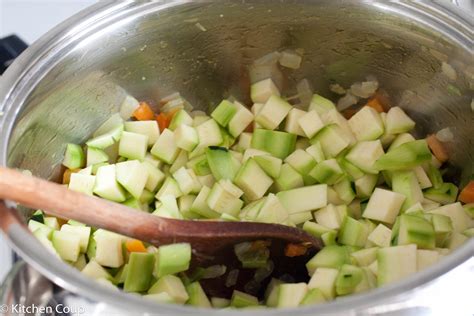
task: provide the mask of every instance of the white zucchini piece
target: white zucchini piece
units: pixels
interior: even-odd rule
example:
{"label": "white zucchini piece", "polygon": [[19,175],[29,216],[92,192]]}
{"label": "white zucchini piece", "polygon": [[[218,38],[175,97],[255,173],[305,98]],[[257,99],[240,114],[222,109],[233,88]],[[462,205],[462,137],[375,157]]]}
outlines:
{"label": "white zucchini piece", "polygon": [[183,219],[183,217],[179,210],[177,203],[176,197],[175,197],[171,195],[164,195],[159,198],[159,201],[156,202],[156,208],[155,210],[152,214],[157,216],[166,218]]}
{"label": "white zucchini piece", "polygon": [[277,131],[273,131],[261,129],[256,129],[252,136],[251,147],[257,149],[265,151],[278,158],[284,159],[294,151],[297,137],[296,135],[289,133]]}
{"label": "white zucchini piece", "polygon": [[211,171],[213,175],[216,180],[224,179],[228,179],[233,180],[240,167],[240,163],[234,159],[232,155],[227,148],[220,147],[208,147],[205,151],[208,164]]}
{"label": "white zucchini piece", "polygon": [[184,195],[181,191],[177,182],[173,178],[169,177],[167,177],[159,190],[156,195],[155,194],[156,199],[160,199],[160,197],[167,195],[172,195],[177,198],[182,197],[180,196]]}
{"label": "white zucchini piece", "polygon": [[59,230],[59,223],[57,218],[55,217],[44,217],[43,222],[44,220],[44,225],[45,225],[53,229],[54,230]]}
{"label": "white zucchini piece", "polygon": [[387,133],[392,134],[399,134],[407,132],[411,130],[415,127],[415,122],[399,107],[391,107],[387,114],[386,121],[386,127]]}
{"label": "white zucchini piece", "polygon": [[161,278],[148,290],[148,294],[152,294],[167,293],[172,299],[175,303],[179,304],[183,304],[190,298],[183,283],[180,278],[173,275],[166,275]]}
{"label": "white zucchini piece", "polygon": [[332,101],[317,94],[314,94],[308,109],[308,112],[314,110],[319,114],[317,115],[322,115],[327,112],[331,110],[335,110],[337,108],[336,107]]}
{"label": "white zucchini piece", "polygon": [[175,140],[174,132],[166,128],[161,134],[156,142],[150,151],[150,153],[158,158],[164,162],[168,164],[172,164],[178,155],[180,150],[177,146]]}
{"label": "white zucchini piece", "polygon": [[380,140],[376,140],[374,141],[365,141],[357,143],[350,151],[346,156],[345,159],[363,171],[369,173],[373,174],[377,174],[378,170],[375,168],[375,164],[378,159],[384,155],[384,151]]}
{"label": "white zucchini piece", "polygon": [[250,158],[253,158],[259,156],[267,156],[271,155],[267,152],[262,150],[251,148],[247,148],[249,149],[246,149],[243,155],[242,161],[243,163],[247,162]]}
{"label": "white zucchini piece", "polygon": [[348,177],[344,176],[339,182],[334,185],[333,186],[334,192],[335,190],[340,199],[344,200],[344,204],[349,204],[353,201],[355,197],[355,193],[353,189],[352,190],[352,185]]}
{"label": "white zucchini piece", "polygon": [[305,112],[299,117],[297,122],[299,125],[304,134],[303,136],[310,138],[314,137],[325,125],[324,123],[317,112],[317,111],[313,110],[309,112]]}
{"label": "white zucchini piece", "polygon": [[240,152],[242,152],[251,147],[252,133],[245,132],[240,134],[238,142],[234,147],[234,150],[236,150]]}
{"label": "white zucchini piece", "polygon": [[139,199],[142,194],[148,179],[148,170],[140,161],[136,160],[131,160],[123,162],[116,164],[116,176],[117,180],[135,199]]}
{"label": "white zucchini piece", "polygon": [[117,268],[123,265],[124,261],[122,250],[122,245],[123,237],[117,234],[103,230],[97,230],[93,236],[96,245],[95,256],[95,261],[102,266],[113,268]]}
{"label": "white zucchini piece", "polygon": [[[304,223],[302,229],[308,233],[316,237],[320,237],[325,233],[333,231],[335,230],[333,230],[317,223],[310,221],[308,221]],[[301,213],[304,214],[306,213]]]}
{"label": "white zucchini piece", "polygon": [[136,133],[127,132],[123,131],[119,144],[119,155],[126,158],[130,159],[134,159],[143,160],[145,157],[148,147],[148,136]]}
{"label": "white zucchini piece", "polygon": [[410,134],[407,133],[398,134],[390,146],[388,150],[388,152],[398,147],[403,144],[417,140]]}
{"label": "white zucchini piece", "polygon": [[334,124],[330,124],[324,128],[313,137],[310,141],[313,144],[319,142],[323,150],[324,156],[328,159],[336,156],[350,145],[350,143],[344,135],[343,131],[338,125]]}
{"label": "white zucchini piece", "polygon": [[221,214],[226,213],[233,216],[237,216],[241,209],[243,205],[243,201],[236,197],[230,192],[226,191],[224,187],[218,183],[215,183],[210,192],[208,196],[206,201],[208,206],[214,211]]}
{"label": "white zucchini piece", "polygon": [[378,188],[376,188],[370,198],[366,208],[363,213],[362,217],[374,220],[389,224],[393,224],[396,218],[400,211],[402,205],[406,198],[402,194]]}
{"label": "white zucchini piece", "polygon": [[369,233],[367,227],[363,223],[356,220],[348,216],[344,216],[339,232],[337,237],[338,243],[345,245],[358,247],[362,247],[366,244],[368,235]]}
{"label": "white zucchini piece", "polygon": [[314,179],[309,176],[311,170],[316,166],[316,162],[311,155],[306,152],[305,150],[301,149],[296,149],[293,153],[288,156],[284,161],[287,163],[302,175],[305,183],[305,185],[310,185],[315,183]]}
{"label": "white zucchini piece", "polygon": [[341,168],[338,163],[335,159],[329,159],[319,163],[309,172],[309,176],[315,179],[320,183],[323,183],[331,185],[336,183],[340,181],[345,176],[344,172]]}
{"label": "white zucchini piece", "polygon": [[133,97],[129,95],[126,95],[120,107],[120,113],[119,111],[120,116],[123,120],[127,120],[131,118],[132,117],[134,112],[139,106],[139,101]]}
{"label": "white zucchini piece", "polygon": [[381,118],[379,113],[373,108],[368,106],[364,106],[364,107],[351,117],[348,121],[350,127],[353,133],[358,141],[366,141],[375,140],[382,136],[384,132],[384,126]]}
{"label": "white zucchini piece", "polygon": [[124,129],[124,125],[122,124],[108,132],[102,135],[96,137],[86,142],[86,145],[90,147],[98,148],[99,149],[103,149],[107,148],[111,146],[116,142],[120,140]]}
{"label": "white zucchini piece", "polygon": [[282,165],[279,177],[275,179],[275,190],[280,191],[290,190],[295,188],[304,187],[304,180],[301,174],[300,174],[289,165],[290,164],[286,164],[286,163]]}
{"label": "white zucchini piece", "polygon": [[214,119],[210,119],[196,127],[196,130],[198,134],[199,144],[198,148],[206,148],[209,146],[216,146],[220,145],[223,141],[222,135],[219,126]]}
{"label": "white zucchini piece", "polygon": [[461,233],[460,233],[454,232],[456,233],[451,234],[448,240],[447,241],[446,245],[450,251],[452,251],[458,248],[463,245],[463,244],[469,240],[469,237]]}
{"label": "white zucchini piece", "polygon": [[119,113],[116,113],[112,115],[97,128],[94,132],[92,136],[94,138],[106,134],[111,131],[120,126],[123,125],[124,121],[121,117]]}
{"label": "white zucchini piece", "polygon": [[406,245],[402,246],[379,248],[377,255],[377,285],[380,286],[398,281],[407,277],[413,274],[417,271],[417,249],[416,245]]}
{"label": "white zucchini piece", "polygon": [[87,263],[87,264],[81,271],[81,273],[92,279],[112,279],[112,277],[105,268],[104,268],[93,259]]}
{"label": "white zucchini piece", "polygon": [[228,124],[228,128],[229,132],[233,137],[237,137],[242,134],[245,129],[251,124],[254,119],[254,116],[251,111],[247,109],[244,105],[236,101],[234,101],[235,106],[237,107],[237,111]]}
{"label": "white zucchini piece", "polygon": [[266,198],[257,215],[254,221],[266,223],[284,224],[288,224],[289,215],[288,211],[274,194],[270,193]]}
{"label": "white zucchini piece", "polygon": [[236,290],[234,290],[232,296],[230,304],[230,306],[237,308],[244,308],[248,307],[257,306],[259,305],[258,298],[252,295]]}
{"label": "white zucchini piece", "polygon": [[161,168],[163,164],[163,162],[156,157],[151,154],[152,153],[147,153],[143,161],[148,163],[154,167],[157,168]]}
{"label": "white zucchini piece", "polygon": [[70,179],[70,181],[68,187],[71,190],[89,195],[93,195],[94,185],[95,187],[96,176],[79,174],[80,173],[72,173]]}
{"label": "white zucchini piece", "polygon": [[295,307],[299,306],[302,301],[306,295],[308,291],[308,285],[305,283],[293,283],[291,284],[280,284],[279,289],[277,307],[282,308],[286,308]]}
{"label": "white zucchini piece", "polygon": [[306,135],[298,123],[299,119],[307,113],[307,112],[304,111],[296,108],[292,108],[289,112],[286,118],[284,130],[289,133],[295,134],[299,136],[305,137]]}
{"label": "white zucchini piece", "polygon": [[124,202],[126,199],[126,193],[117,181],[116,170],[116,165],[107,165],[99,167],[97,171],[95,184],[93,192],[99,196],[106,199],[116,202]]}
{"label": "white zucchini piece", "polygon": [[367,174],[362,177],[358,179],[355,181],[356,195],[357,197],[362,199],[369,198],[374,190],[377,183],[378,176],[376,175],[371,174]]}
{"label": "white zucchini piece", "polygon": [[86,164],[88,167],[96,164],[105,162],[109,162],[109,156],[102,150],[95,148],[92,147],[88,147],[87,150],[86,154],[87,158],[87,162]]}
{"label": "white zucchini piece", "polygon": [[312,145],[305,149],[307,153],[311,155],[316,162],[319,163],[325,160],[326,160],[324,154],[321,144],[318,142],[316,142],[312,144]]}
{"label": "white zucchini piece", "polygon": [[210,188],[204,185],[201,190],[197,196],[194,200],[190,208],[190,211],[206,218],[219,218],[221,214],[214,211],[209,207],[207,203],[207,199],[211,190]]}
{"label": "white zucchini piece", "polygon": [[86,226],[75,226],[67,224],[65,224],[61,226],[61,230],[59,230],[68,234],[75,235],[77,235],[80,239],[80,251],[81,253],[85,253],[87,249],[89,241],[91,230],[91,228]]}
{"label": "white zucchini piece", "polygon": [[176,181],[177,182],[181,192],[185,195],[192,193],[197,193],[201,190],[201,186],[202,187],[193,170],[189,169],[184,168],[186,167],[182,167],[173,173],[173,177]]}
{"label": "white zucchini piece", "polygon": [[251,85],[250,91],[251,95],[251,98],[254,103],[264,103],[273,95],[281,96],[277,86],[273,83],[272,79],[268,78],[270,79],[265,79],[257,82]]}
{"label": "white zucchini piece", "polygon": [[339,126],[342,131],[342,134],[347,141],[348,141],[350,145],[354,145],[357,141],[357,140],[352,132],[347,119],[337,110],[331,110],[321,115],[321,118],[323,122],[327,125],[331,124],[335,124]]}
{"label": "white zucchini piece", "polygon": [[319,289],[323,294],[325,298],[329,299],[333,299],[336,295],[335,290],[335,284],[339,271],[338,269],[330,268],[318,267],[314,272],[308,284],[308,289]]}
{"label": "white zucchini piece", "polygon": [[417,252],[417,271],[420,271],[434,264],[439,261],[440,257],[438,252],[434,250],[430,250],[418,249]]}
{"label": "white zucchini piece", "polygon": [[276,95],[272,95],[268,100],[255,118],[255,121],[265,128],[271,130],[275,130],[285,118],[288,114],[292,108],[292,106],[280,97]]}
{"label": "white zucchini piece", "polygon": [[404,214],[399,217],[398,230],[398,235],[395,242],[399,245],[416,244],[418,249],[434,249],[436,241],[435,232],[433,226],[429,221],[422,217]]}
{"label": "white zucchini piece", "polygon": [[237,111],[237,107],[234,103],[227,100],[223,100],[214,110],[211,114],[211,117],[218,123],[223,127],[227,127],[230,121],[236,113]]}
{"label": "white zucchini piece", "polygon": [[189,305],[207,308],[211,308],[211,304],[209,300],[201,286],[199,282],[194,282],[186,286],[186,290],[187,290],[189,296],[189,300],[186,303]]}
{"label": "white zucchini piece", "polygon": [[284,51],[280,53],[279,64],[284,67],[296,70],[300,68],[302,60],[302,58],[298,53],[291,51]]}
{"label": "white zucchini piece", "polygon": [[251,108],[251,111],[254,116],[253,129],[253,130],[260,129],[263,127],[258,123],[255,121],[255,117],[259,114],[264,105],[264,103],[254,103]]}
{"label": "white zucchini piece", "polygon": [[454,232],[460,233],[469,228],[470,218],[468,214],[464,210],[460,202],[449,204],[429,211],[428,213],[434,214],[438,214],[447,216],[451,219]]}
{"label": "white zucchini piece", "polygon": [[241,211],[239,215],[240,220],[251,221],[255,221],[263,205],[267,198],[265,196],[264,198],[251,202],[244,207]]}
{"label": "white zucchini piece", "polygon": [[132,121],[124,123],[124,128],[126,132],[130,132],[147,136],[148,138],[148,146],[152,146],[156,142],[159,137],[160,133],[157,121],[153,120],[148,121]]}
{"label": "white zucchini piece", "polygon": [[403,203],[401,211],[406,211],[410,207],[417,203],[421,203],[423,201],[424,197],[415,173],[412,171],[396,171],[392,173],[392,191],[402,194],[406,197],[405,202]]}
{"label": "white zucchini piece", "polygon": [[[377,256],[377,252],[379,248],[380,247],[374,247],[370,248],[367,248],[356,251],[351,253],[350,256],[354,259],[358,266],[365,267],[369,266],[371,264],[375,261],[376,261]],[[390,235],[389,238],[390,240]]]}
{"label": "white zucchini piece", "polygon": [[390,245],[392,230],[382,224],[380,224],[369,234],[368,239],[371,243],[379,247],[389,247]]}
{"label": "white zucchini piece", "polygon": [[312,212],[305,212],[301,213],[289,214],[289,221],[295,225],[299,225],[313,219],[313,216]]}
{"label": "white zucchini piece", "polygon": [[413,171],[414,171],[421,189],[426,189],[432,187],[433,185],[428,175],[423,168],[424,167],[418,166],[413,169]]}
{"label": "white zucchini piece", "polygon": [[163,172],[158,168],[154,166],[147,161],[143,161],[142,164],[148,175],[147,180],[145,185],[145,189],[151,192],[155,192],[165,179],[165,176]]}
{"label": "white zucchini piece", "polygon": [[66,146],[66,150],[63,162],[62,164],[69,169],[76,169],[83,168],[86,162],[84,153],[82,147],[78,145],[74,144],[67,144]]}
{"label": "white zucchini piece", "polygon": [[212,187],[216,181],[212,174],[208,174],[210,175],[198,176],[197,175],[199,182],[200,182],[202,186]]}
{"label": "white zucchini piece", "polygon": [[309,275],[313,275],[318,268],[327,268],[338,269],[345,264],[350,264],[350,257],[348,249],[346,246],[331,245],[323,248],[311,259],[307,262],[306,267],[309,273]]}
{"label": "white zucchini piece", "polygon": [[297,140],[295,145],[295,149],[300,149],[304,150],[309,147],[311,146],[310,140],[307,138],[303,137],[299,137]]}
{"label": "white zucchini piece", "polygon": [[74,262],[78,259],[80,252],[80,248],[81,239],[79,235],[66,232],[62,231],[54,231],[52,235],[52,243],[57,252],[62,259],[70,262]]}
{"label": "white zucchini piece", "polygon": [[[361,285],[365,277],[364,272],[361,268],[352,265],[346,264],[342,266],[336,279],[336,294],[340,296],[341,295],[346,295],[350,294],[355,293],[357,288]],[[360,291],[364,289],[360,289]]]}
{"label": "white zucchini piece", "polygon": [[344,218],[340,213],[336,207],[336,206],[332,204],[328,204],[327,206],[315,212],[314,215],[315,219],[317,223],[331,229],[339,229],[344,219]]}
{"label": "white zucchini piece", "polygon": [[223,308],[221,309],[228,307],[230,304],[230,300],[228,299],[216,297],[211,297],[211,303],[212,307],[217,308]]}
{"label": "white zucchini piece", "polygon": [[203,112],[201,113],[198,114],[200,115],[192,115],[193,117],[193,121],[192,126],[195,127],[196,127],[206,122],[211,119],[209,116],[205,115],[205,113]]}
{"label": "white zucchini piece", "polygon": [[289,212],[291,214],[302,213],[319,209],[327,205],[327,185],[322,184],[316,185],[303,187],[285,191],[277,192],[277,196],[283,205]]}
{"label": "white zucchini piece", "polygon": [[393,149],[390,148],[389,151],[379,158],[375,164],[374,167],[379,170],[400,170],[411,169],[431,160],[432,156],[431,152],[428,147],[426,140],[423,139],[405,143]]}
{"label": "white zucchini piece", "polygon": [[237,173],[234,180],[235,184],[244,192],[246,198],[252,201],[256,200],[264,196],[274,181],[265,173],[253,159],[249,159],[240,169]]}
{"label": "white zucchini piece", "polygon": [[282,164],[282,160],[280,159],[267,154],[267,155],[258,156],[254,156],[253,158],[258,164],[270,177],[274,178],[274,179],[279,177],[281,170]]}
{"label": "white zucchini piece", "polygon": [[174,173],[175,172],[180,168],[184,166],[188,163],[188,152],[184,151],[185,150],[180,150],[178,155],[168,170],[170,174]]}
{"label": "white zucchini piece", "polygon": [[172,119],[169,125],[168,129],[172,130],[170,131],[174,131],[180,126],[185,125],[189,126],[193,126],[193,119],[184,109],[180,109],[174,114]]}

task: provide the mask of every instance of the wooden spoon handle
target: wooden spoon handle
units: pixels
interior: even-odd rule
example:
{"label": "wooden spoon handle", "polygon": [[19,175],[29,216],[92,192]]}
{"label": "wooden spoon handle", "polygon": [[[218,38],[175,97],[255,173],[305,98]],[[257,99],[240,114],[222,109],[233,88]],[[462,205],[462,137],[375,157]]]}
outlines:
{"label": "wooden spoon handle", "polygon": [[41,209],[48,213],[62,218],[75,220],[95,227],[102,228],[132,237],[149,239],[150,242],[155,242],[158,237],[169,239],[166,220],[159,217],[135,210],[116,203],[111,202],[95,197],[90,196],[70,190],[61,185],[38,178],[26,175],[15,170],[0,167],[0,198],[11,200],[28,207],[36,209]]}

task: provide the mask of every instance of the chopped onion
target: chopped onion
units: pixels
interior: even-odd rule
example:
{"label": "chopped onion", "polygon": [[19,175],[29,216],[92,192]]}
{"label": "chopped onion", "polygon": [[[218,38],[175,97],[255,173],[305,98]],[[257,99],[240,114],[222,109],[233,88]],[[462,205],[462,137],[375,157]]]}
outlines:
{"label": "chopped onion", "polygon": [[439,141],[444,142],[450,142],[454,140],[454,136],[449,127],[441,130],[436,133],[436,137]]}
{"label": "chopped onion", "polygon": [[276,64],[279,60],[281,56],[281,53],[277,51],[274,51],[274,52],[267,54],[259,58],[252,63],[255,65],[269,65],[271,66]]}
{"label": "chopped onion", "polygon": [[254,279],[258,282],[260,282],[267,278],[267,277],[271,275],[274,269],[274,265],[273,261],[269,260],[268,261],[266,267],[257,269],[254,275]]}
{"label": "chopped onion", "polygon": [[225,284],[226,287],[230,287],[234,286],[237,282],[237,280],[239,275],[239,271],[238,269],[234,269],[230,271],[226,279]]}
{"label": "chopped onion", "polygon": [[294,69],[299,69],[301,65],[302,59],[302,57],[296,53],[292,51],[285,51],[283,52],[282,52],[280,57],[279,60],[280,65],[287,68]]}
{"label": "chopped onion", "polygon": [[337,109],[340,111],[342,111],[357,103],[358,102],[358,98],[350,93],[349,91],[347,94],[338,100],[337,105]]}
{"label": "chopped onion", "polygon": [[342,95],[346,94],[346,89],[344,89],[341,85],[337,84],[331,84],[329,87],[331,91],[337,94]]}
{"label": "chopped onion", "polygon": [[308,79],[302,79],[296,86],[299,97],[300,102],[302,106],[307,108],[309,105],[312,99],[313,93],[313,89],[311,84]]}
{"label": "chopped onion", "polygon": [[217,278],[225,274],[227,267],[224,265],[212,265],[214,266],[207,267],[204,271],[202,277],[202,279],[208,279]]}
{"label": "chopped onion", "polygon": [[354,83],[350,88],[350,92],[354,95],[361,98],[368,98],[374,94],[378,88],[378,82],[376,81],[364,81],[366,82],[358,83]]}
{"label": "chopped onion", "polygon": [[449,64],[445,62],[442,62],[441,69],[443,74],[448,77],[451,81],[455,81],[457,78],[457,74],[455,69]]}

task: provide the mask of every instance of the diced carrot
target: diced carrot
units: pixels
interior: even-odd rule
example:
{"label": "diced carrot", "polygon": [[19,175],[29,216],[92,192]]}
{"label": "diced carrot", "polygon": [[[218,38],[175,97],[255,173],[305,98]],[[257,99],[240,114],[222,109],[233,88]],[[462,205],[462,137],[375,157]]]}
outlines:
{"label": "diced carrot", "polygon": [[347,108],[349,109],[346,109],[342,112],[343,116],[347,119],[349,119],[356,113],[361,109]]}
{"label": "diced carrot", "polygon": [[305,245],[299,244],[294,244],[290,243],[286,245],[285,250],[285,256],[290,257],[302,256],[303,255],[307,252],[307,248]]}
{"label": "diced carrot", "polygon": [[147,252],[147,250],[142,241],[134,239],[130,240],[127,240],[126,243],[126,249],[130,252]]}
{"label": "diced carrot", "polygon": [[464,188],[461,192],[458,199],[462,202],[465,203],[474,203],[474,181],[470,181]]}
{"label": "diced carrot", "polygon": [[148,103],[144,102],[140,102],[140,104],[138,108],[133,112],[133,115],[137,120],[142,121],[149,120],[153,120],[153,119],[155,115]]}
{"label": "diced carrot", "polygon": [[446,162],[449,158],[447,151],[442,143],[437,139],[435,135],[429,135],[426,139],[428,145],[435,157],[441,162]]}
{"label": "diced carrot", "polygon": [[372,98],[376,99],[378,103],[379,104],[380,104],[384,112],[388,112],[388,111],[391,107],[391,103],[390,98],[388,94],[385,90],[382,89],[378,89]]}
{"label": "diced carrot", "polygon": [[365,106],[367,106],[371,107],[376,110],[376,111],[380,113],[384,112],[384,109],[378,98],[376,97],[377,96],[373,97],[367,102]]}
{"label": "diced carrot", "polygon": [[164,113],[163,112],[158,115],[156,115],[156,121],[157,121],[161,132],[165,129],[169,127],[171,121],[176,112],[179,111],[179,108],[175,108],[177,109],[173,109],[168,112]]}
{"label": "diced carrot", "polygon": [[69,184],[70,182],[71,175],[72,173],[76,173],[80,171],[82,169],[66,169],[63,174],[62,184]]}

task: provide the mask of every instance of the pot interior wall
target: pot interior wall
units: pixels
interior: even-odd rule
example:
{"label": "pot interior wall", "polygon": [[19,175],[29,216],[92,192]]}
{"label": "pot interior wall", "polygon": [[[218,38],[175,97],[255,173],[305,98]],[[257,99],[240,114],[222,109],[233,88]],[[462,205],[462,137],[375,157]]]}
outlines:
{"label": "pot interior wall", "polygon": [[[474,120],[471,108],[473,67],[471,54],[441,34],[392,12],[389,4],[330,1],[314,4],[285,1],[270,5],[242,3],[188,3],[177,6],[170,5],[146,4],[125,16],[112,17],[102,25],[81,33],[75,41],[67,41],[44,77],[38,82],[26,101],[9,143],[8,164],[12,167],[29,169],[36,175],[51,178],[57,177],[65,146],[69,142],[79,143],[85,141],[90,135],[111,113],[116,112],[126,92],[140,99],[156,102],[165,95],[179,90],[197,109],[209,110],[223,97],[232,95],[248,103],[249,84],[248,67],[254,59],[276,50],[299,49],[305,52],[302,67],[296,71],[284,71],[286,91],[291,94],[296,82],[306,77],[313,85],[316,92],[336,100],[337,96],[328,90],[329,83],[339,83],[345,87],[372,74],[391,95],[394,104],[403,107],[417,122],[416,132],[421,136],[449,126],[456,137],[449,147],[453,170],[462,171],[464,179],[472,175]],[[451,81],[441,70],[442,61],[449,62],[457,71],[457,80]]]}

